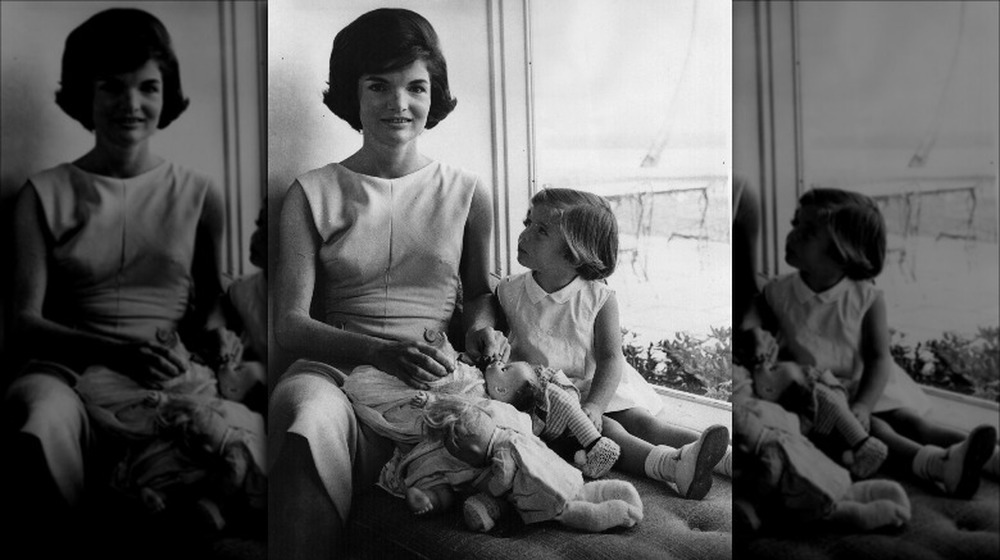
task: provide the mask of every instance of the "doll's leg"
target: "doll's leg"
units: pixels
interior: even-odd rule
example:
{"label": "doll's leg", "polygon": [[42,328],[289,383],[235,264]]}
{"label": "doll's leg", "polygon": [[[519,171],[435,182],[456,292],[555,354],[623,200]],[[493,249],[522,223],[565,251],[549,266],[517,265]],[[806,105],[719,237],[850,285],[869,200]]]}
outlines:
{"label": "doll's leg", "polygon": [[842,524],[851,528],[867,531],[888,526],[900,527],[910,519],[911,511],[910,503],[904,489],[897,482],[885,480],[869,480],[855,483],[849,488],[846,496],[836,504],[836,508],[829,518],[833,522]]}
{"label": "doll's leg", "polygon": [[567,503],[565,508],[555,519],[563,524],[576,529],[592,532],[600,532],[615,527],[632,527],[637,523],[632,514],[632,506],[621,500],[611,500],[599,503],[593,503],[581,500],[575,500]]}
{"label": "doll's leg", "polygon": [[903,472],[911,472],[919,478],[933,482],[942,488],[948,495],[963,499],[970,499],[979,487],[980,471],[996,449],[996,430],[988,426],[977,427],[963,439],[944,448],[931,444],[921,444],[899,433],[895,428],[894,420],[904,422],[910,419],[896,411],[889,414],[872,415],[872,434],[885,442],[889,449],[889,460],[892,465]]}
{"label": "doll's leg", "polygon": [[[617,465],[628,472],[675,484],[680,495],[688,499],[702,499],[711,488],[713,469],[725,454],[729,441],[728,430],[722,426],[712,426],[689,443],[683,444],[678,448],[660,443],[663,439],[651,438],[656,445],[640,436],[656,432],[657,425],[666,426],[640,408],[605,415],[604,434],[621,446],[621,456]],[[631,430],[632,425],[637,428],[637,434]]]}
{"label": "doll's leg", "polygon": [[426,489],[422,489],[414,487],[407,489],[406,496],[406,501],[410,510],[417,515],[421,515],[433,512],[440,512],[447,511],[451,506],[454,500],[454,492],[447,484],[441,484]]}

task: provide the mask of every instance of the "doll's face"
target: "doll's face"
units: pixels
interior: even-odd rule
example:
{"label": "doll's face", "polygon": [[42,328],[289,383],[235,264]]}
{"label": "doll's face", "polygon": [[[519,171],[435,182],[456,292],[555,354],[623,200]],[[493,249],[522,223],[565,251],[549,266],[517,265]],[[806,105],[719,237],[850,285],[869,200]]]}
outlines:
{"label": "doll's face", "polygon": [[459,436],[455,442],[445,439],[444,446],[456,458],[473,467],[483,467],[487,465],[489,458],[487,453],[490,441],[496,428],[496,424],[488,414],[482,413],[474,424],[466,426],[467,431]]}
{"label": "doll's face", "polygon": [[799,365],[794,362],[782,361],[772,365],[762,364],[756,368],[753,375],[754,389],[759,398],[772,402],[777,401],[789,386],[802,379],[803,374]]}
{"label": "doll's face", "polygon": [[487,393],[491,399],[510,403],[519,392],[534,376],[534,370],[528,362],[513,362],[506,364],[499,362],[495,362],[485,368],[484,376]]}

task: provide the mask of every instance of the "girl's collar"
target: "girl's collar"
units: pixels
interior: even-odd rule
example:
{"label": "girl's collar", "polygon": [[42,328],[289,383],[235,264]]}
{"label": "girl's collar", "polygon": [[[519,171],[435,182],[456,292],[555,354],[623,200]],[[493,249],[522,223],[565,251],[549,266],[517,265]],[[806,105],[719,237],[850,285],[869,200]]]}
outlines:
{"label": "girl's collar", "polygon": [[821,302],[828,302],[837,299],[847,288],[849,284],[849,279],[846,275],[832,287],[822,292],[814,292],[804,281],[801,277],[801,274],[797,272],[793,274],[792,288],[797,300],[802,303],[815,299]]}
{"label": "girl's collar", "polygon": [[583,287],[586,281],[579,276],[575,277],[569,284],[558,290],[550,293],[545,291],[535,280],[531,271],[526,273],[526,281],[525,285],[530,301],[535,305],[547,297],[558,303],[565,303],[578,291]]}

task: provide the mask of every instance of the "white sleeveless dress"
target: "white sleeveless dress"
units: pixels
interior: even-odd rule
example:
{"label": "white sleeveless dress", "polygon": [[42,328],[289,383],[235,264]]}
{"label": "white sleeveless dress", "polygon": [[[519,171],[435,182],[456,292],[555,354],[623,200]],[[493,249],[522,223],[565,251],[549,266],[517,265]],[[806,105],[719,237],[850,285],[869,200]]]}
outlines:
{"label": "white sleeveless dress", "polygon": [[[563,371],[580,391],[582,400],[587,400],[596,368],[594,346],[594,326],[597,315],[613,292],[605,283],[596,281],[588,281],[578,277],[562,289],[549,294],[537,284],[530,271],[505,278],[497,287],[496,292],[510,328],[511,359],[549,366]],[[662,398],[646,380],[629,364],[625,362],[620,383],[605,412],[613,412],[639,407],[645,408],[655,416],[662,408]]]}
{"label": "white sleeveless dress", "polygon": [[[764,286],[763,294],[779,325],[777,340],[781,350],[789,352],[797,362],[829,370],[841,381],[852,397],[857,391],[864,365],[861,350],[862,325],[865,315],[881,292],[871,281],[854,281],[846,277],[833,287],[821,293],[814,293],[795,272],[776,279]],[[893,362],[891,374],[881,398],[876,403],[873,412],[882,412],[908,407],[922,415],[930,410],[930,400],[907,373]]]}

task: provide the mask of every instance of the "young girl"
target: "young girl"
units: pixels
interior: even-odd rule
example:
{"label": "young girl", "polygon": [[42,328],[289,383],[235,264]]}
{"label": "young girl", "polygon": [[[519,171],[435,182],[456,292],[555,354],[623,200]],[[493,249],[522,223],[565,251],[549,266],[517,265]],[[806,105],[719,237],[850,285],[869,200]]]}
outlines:
{"label": "young girl", "polygon": [[701,434],[665,423],[655,416],[662,408],[660,395],[624,360],[617,304],[614,293],[603,280],[615,270],[618,244],[617,222],[607,202],[597,195],[568,189],[546,189],[533,196],[523,231],[518,238],[517,260],[531,271],[507,278],[497,288],[497,296],[508,326],[512,360],[521,360],[562,370],[580,390],[583,409],[597,428],[622,448],[617,466],[625,471],[674,484],[679,494],[688,499],[702,499],[711,488],[713,470],[727,452],[729,434],[725,426],[714,425]]}
{"label": "young girl", "polygon": [[[997,467],[996,429],[983,425],[966,434],[931,422],[925,415],[931,404],[917,384],[891,360],[884,296],[872,281],[881,271],[885,255],[886,237],[884,220],[875,202],[865,195],[834,189],[816,189],[802,195],[786,243],[785,261],[799,271],[774,280],[765,286],[758,310],[765,330],[776,333],[779,349],[795,362],[833,371],[848,390],[852,413],[889,447],[889,463],[935,483],[950,496],[969,499],[979,486],[979,472],[985,464],[995,474]],[[764,347],[761,330],[756,329],[757,347]]]}

